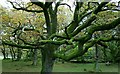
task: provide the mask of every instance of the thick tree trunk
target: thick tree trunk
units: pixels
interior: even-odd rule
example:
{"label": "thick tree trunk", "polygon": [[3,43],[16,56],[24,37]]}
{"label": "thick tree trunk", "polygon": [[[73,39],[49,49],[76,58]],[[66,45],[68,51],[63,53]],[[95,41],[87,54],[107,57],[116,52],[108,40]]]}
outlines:
{"label": "thick tree trunk", "polygon": [[[41,74],[51,74],[53,69],[54,62],[53,51],[51,51],[51,48],[48,44],[48,48],[47,46],[46,49],[41,50],[42,56],[42,67]],[[52,49],[53,49],[53,48],[52,47]]]}

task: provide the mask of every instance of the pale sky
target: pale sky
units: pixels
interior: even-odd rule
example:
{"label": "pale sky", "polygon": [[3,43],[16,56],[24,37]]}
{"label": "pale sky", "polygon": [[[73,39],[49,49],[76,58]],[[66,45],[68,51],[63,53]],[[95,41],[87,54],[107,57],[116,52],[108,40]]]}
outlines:
{"label": "pale sky", "polygon": [[0,5],[1,5],[7,8],[12,8],[11,4],[8,2],[6,1],[8,0],[0,0]]}

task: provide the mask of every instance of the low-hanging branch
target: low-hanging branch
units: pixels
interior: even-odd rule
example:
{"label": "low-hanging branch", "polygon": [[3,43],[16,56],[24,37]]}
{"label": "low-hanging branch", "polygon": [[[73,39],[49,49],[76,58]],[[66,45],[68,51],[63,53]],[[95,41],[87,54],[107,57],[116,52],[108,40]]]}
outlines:
{"label": "low-hanging branch", "polygon": [[[36,43],[38,44],[31,44],[27,43],[28,45],[27,46],[23,46],[9,41],[3,40],[2,43],[3,44],[16,47],[20,48],[24,48],[27,49],[25,48],[30,49],[31,48],[32,50],[32,48],[36,49],[37,48],[42,48],[38,46],[44,45],[47,44],[62,45],[63,44],[72,45],[72,42],[68,40],[57,41],[49,40],[41,40],[38,42]],[[26,42],[25,41],[25,43],[26,43]]]}
{"label": "low-hanging branch", "polygon": [[[117,19],[112,22],[108,24],[105,24],[101,26],[102,25],[98,26],[92,27],[88,30],[88,34],[84,36],[83,35],[80,39],[81,42],[81,40],[85,40],[87,42],[90,38],[91,40],[92,35],[95,31],[108,30],[114,28],[118,25],[120,24],[120,18]],[[66,56],[64,55],[56,54],[55,53],[56,57],[69,61],[67,60],[71,60],[71,59],[84,54],[86,51],[87,53],[88,48],[94,45],[96,42],[92,41],[94,42],[89,43],[85,48],[83,52],[80,53],[79,50],[76,50],[72,55],[72,53]],[[99,40],[102,41],[106,42],[109,41],[113,40],[117,40],[120,38],[111,37],[113,38],[106,38],[108,39],[102,38],[101,37],[98,41],[97,39],[97,43]]]}
{"label": "low-hanging branch", "polygon": [[43,47],[38,46],[40,47],[27,45],[22,45],[11,42],[7,41],[2,41],[2,44],[8,45],[14,47],[22,48],[27,49],[38,49]]}
{"label": "low-hanging branch", "polygon": [[[100,38],[92,40],[86,43],[85,42],[85,46],[80,46],[82,47],[79,49],[76,48],[76,47],[70,51],[75,50],[71,53],[68,53],[63,55],[58,53],[55,53],[55,57],[58,58],[62,59],[66,61],[68,61],[80,56],[84,55],[88,50],[88,49],[94,45],[95,44],[99,44],[103,46],[106,47],[108,46],[102,43],[100,44],[100,41],[104,42],[108,42],[114,40],[120,40],[120,38],[112,36],[108,38]],[[84,49],[82,48],[84,47]],[[82,51],[82,49],[83,49],[83,50]]]}
{"label": "low-hanging branch", "polygon": [[[117,19],[112,22],[111,23],[98,26],[94,26],[89,29],[88,30],[88,34],[83,36],[78,39],[78,40],[82,42],[83,40],[85,44],[88,40],[90,40],[92,36],[92,35],[95,31],[108,30],[114,28],[118,25],[120,24],[120,18]],[[114,39],[110,38],[104,39],[106,38],[102,39],[104,38],[99,39],[102,41],[106,41],[106,42],[111,40],[115,40],[115,37]],[[78,55],[77,52],[76,55]],[[58,57],[60,57],[59,55]],[[74,52],[74,54],[75,54],[75,53]],[[72,58],[72,55],[71,56]],[[74,56],[74,55],[73,54],[73,56]],[[64,59],[64,58],[63,57],[63,59]]]}
{"label": "low-hanging branch", "polygon": [[37,46],[37,44],[35,43],[28,42],[23,39],[19,37],[17,38],[22,41],[24,44],[33,46]]}
{"label": "low-hanging branch", "polygon": [[87,52],[89,48],[93,46],[96,42],[96,40],[94,40],[88,43],[87,42],[85,46],[83,50],[83,46],[82,44],[80,48],[76,48],[76,47],[72,50],[75,50],[71,52],[73,53],[68,53],[63,55],[58,53],[56,53],[53,55],[57,58],[64,59],[62,60],[68,61],[83,55]]}

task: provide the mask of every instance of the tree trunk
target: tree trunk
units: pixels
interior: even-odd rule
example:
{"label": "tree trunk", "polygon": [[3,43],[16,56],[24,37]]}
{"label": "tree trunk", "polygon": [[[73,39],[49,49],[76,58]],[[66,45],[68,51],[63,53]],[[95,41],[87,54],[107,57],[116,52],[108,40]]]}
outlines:
{"label": "tree trunk", "polygon": [[33,56],[33,61],[32,65],[37,65],[37,49],[34,49],[34,53],[33,51],[34,55],[33,54],[34,58]]}
{"label": "tree trunk", "polygon": [[10,47],[10,53],[12,58],[12,62],[14,60],[13,53],[12,54],[12,49]]}
{"label": "tree trunk", "polygon": [[13,55],[13,56],[15,60],[16,56],[13,46],[12,49],[11,48]]}
{"label": "tree trunk", "polygon": [[99,72],[99,67],[98,62],[99,58],[98,51],[99,53],[98,48],[96,43],[95,46],[95,58],[96,56],[95,61],[95,72]]}
{"label": "tree trunk", "polygon": [[107,56],[105,46],[103,51],[104,55],[104,61],[106,64],[107,60]]}
{"label": "tree trunk", "polygon": [[[43,49],[41,50],[42,56],[42,67],[41,74],[51,74],[53,69],[54,62],[53,51],[51,51],[51,46],[47,45],[46,48],[47,49]],[[48,46],[48,47],[47,48],[47,46]],[[52,47],[52,49],[53,49],[53,48]]]}
{"label": "tree trunk", "polygon": [[[99,60],[99,52],[97,44],[95,44],[95,72],[99,72],[99,64],[98,66]],[[97,34],[93,35],[96,37],[94,38],[97,38]]]}
{"label": "tree trunk", "polygon": [[4,44],[2,49],[1,47],[1,50],[3,54],[4,58],[2,59],[6,59],[6,53],[5,46]]}
{"label": "tree trunk", "polygon": [[3,59],[6,59],[6,55],[5,50],[4,48],[1,48],[2,53],[4,57]]}
{"label": "tree trunk", "polygon": [[21,48],[18,48],[17,56],[17,60],[18,62],[21,58],[22,53]]}
{"label": "tree trunk", "polygon": [[14,61],[15,57],[16,57],[15,52],[13,48],[14,47],[9,47],[11,56],[12,57],[12,61]]}

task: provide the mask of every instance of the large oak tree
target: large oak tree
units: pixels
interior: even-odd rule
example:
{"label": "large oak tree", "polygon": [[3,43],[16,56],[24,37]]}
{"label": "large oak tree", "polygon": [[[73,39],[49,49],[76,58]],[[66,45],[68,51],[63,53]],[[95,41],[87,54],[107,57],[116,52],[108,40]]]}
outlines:
{"label": "large oak tree", "polygon": [[[23,26],[20,26],[15,29],[13,34],[16,34],[19,40],[20,40],[25,44],[20,45],[15,43],[8,40],[3,40],[2,43],[8,45],[21,48],[34,49],[41,49],[42,59],[42,68],[41,72],[43,73],[50,72],[48,73],[52,72],[53,67],[55,59],[58,58],[68,61],[77,57],[84,55],[88,50],[91,47],[95,44],[98,44],[102,46],[107,47],[105,43],[106,42],[113,40],[119,40],[120,38],[113,36],[107,37],[93,38],[93,34],[98,31],[110,30],[110,29],[114,28],[120,24],[120,17],[118,16],[107,23],[100,24],[96,24],[95,21],[100,18],[99,17],[98,15],[100,12],[109,11],[116,11],[118,12],[119,10],[116,5],[113,5],[109,2],[90,2],[86,3],[82,2],[74,2],[75,9],[73,10],[71,10],[72,8],[71,6],[65,3],[61,2],[40,2],[36,0],[38,2],[34,2],[34,0],[30,0],[31,2],[26,5],[23,5],[26,7],[23,7],[20,3],[8,1],[14,6],[12,7],[16,9],[17,10],[22,10],[28,12],[42,13],[44,14],[46,30],[46,34],[40,34],[38,40],[35,42],[28,42],[21,38],[21,34],[24,32],[22,31],[24,28],[24,31],[35,31],[39,33],[35,28],[27,28]],[[73,18],[71,22],[65,26],[63,30],[60,30],[58,33],[58,17],[57,19],[58,13],[58,9],[60,5],[68,6],[70,10],[72,11],[73,11]],[[69,52],[61,52],[65,54],[64,55],[58,52],[57,52],[60,46],[64,44],[69,45],[73,45],[76,47],[73,49],[69,49]],[[30,7],[34,6],[38,7],[37,9],[33,9]],[[82,35],[79,33],[83,33]],[[105,19],[104,16],[103,18]]]}

